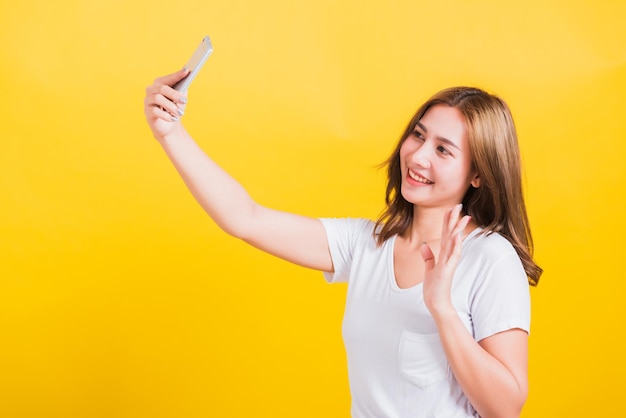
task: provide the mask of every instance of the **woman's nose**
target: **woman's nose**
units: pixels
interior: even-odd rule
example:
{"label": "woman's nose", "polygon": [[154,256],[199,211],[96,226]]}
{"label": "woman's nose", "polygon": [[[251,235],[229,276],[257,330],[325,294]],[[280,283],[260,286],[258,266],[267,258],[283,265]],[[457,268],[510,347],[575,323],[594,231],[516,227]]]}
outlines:
{"label": "woman's nose", "polygon": [[411,158],[414,163],[420,166],[425,168],[429,168],[431,164],[430,159],[428,148],[427,146],[422,145],[412,154]]}

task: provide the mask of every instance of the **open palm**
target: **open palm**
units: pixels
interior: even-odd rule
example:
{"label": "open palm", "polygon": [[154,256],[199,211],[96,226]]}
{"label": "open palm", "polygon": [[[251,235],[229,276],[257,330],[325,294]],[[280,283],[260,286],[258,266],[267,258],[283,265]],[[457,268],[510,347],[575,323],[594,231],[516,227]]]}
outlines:
{"label": "open palm", "polygon": [[423,284],[423,295],[426,306],[433,316],[439,313],[454,310],[451,299],[451,287],[453,276],[461,256],[462,236],[464,229],[471,220],[470,216],[460,216],[462,207],[460,204],[445,212],[442,231],[441,248],[437,259],[428,244],[424,243],[421,247],[421,253],[425,263],[425,276]]}

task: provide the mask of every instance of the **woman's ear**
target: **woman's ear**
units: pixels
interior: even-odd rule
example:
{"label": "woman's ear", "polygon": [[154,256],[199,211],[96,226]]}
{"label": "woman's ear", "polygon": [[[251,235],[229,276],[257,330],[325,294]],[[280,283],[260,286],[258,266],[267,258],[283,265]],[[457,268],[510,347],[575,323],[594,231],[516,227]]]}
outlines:
{"label": "woman's ear", "polygon": [[479,178],[478,174],[475,174],[470,184],[475,188],[479,188],[480,186],[480,176]]}

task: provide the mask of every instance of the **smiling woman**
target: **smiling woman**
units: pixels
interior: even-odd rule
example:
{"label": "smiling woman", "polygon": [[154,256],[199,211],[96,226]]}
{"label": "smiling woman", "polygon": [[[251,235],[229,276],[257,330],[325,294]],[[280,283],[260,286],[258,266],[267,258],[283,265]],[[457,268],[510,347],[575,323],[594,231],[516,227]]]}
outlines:
{"label": "smiling woman", "polygon": [[[458,170],[454,175],[467,172],[467,177],[461,185],[461,199],[465,212],[471,216],[476,223],[487,231],[500,233],[508,239],[516,250],[523,264],[531,285],[536,285],[542,272],[532,259],[532,237],[523,196],[519,145],[511,112],[504,101],[479,89],[464,87],[456,87],[439,92],[421,106],[411,120],[395,150],[387,161],[389,181],[387,187],[386,201],[388,206],[378,222],[382,228],[378,238],[379,242],[406,231],[411,225],[415,208],[403,194],[407,190],[402,185],[406,180],[407,164],[401,156],[403,151],[413,158],[420,159],[409,166],[427,165],[430,170],[437,170],[440,163],[443,170]],[[428,147],[435,148],[432,158],[424,159],[421,145],[429,136]],[[412,177],[424,172],[419,169],[408,172]],[[455,179],[451,179],[443,188],[455,183]]]}
{"label": "smiling woman", "polygon": [[[402,173],[408,173],[403,178],[403,184],[401,189],[403,197],[423,209],[434,206],[446,206],[451,207],[461,200],[470,186],[477,187],[480,179],[472,166],[471,156],[465,129],[464,118],[456,108],[440,105],[431,107],[416,124],[414,130],[407,139],[403,141],[400,150],[400,164]],[[414,188],[415,196],[409,196]]]}
{"label": "smiling woman", "polygon": [[[349,283],[343,325],[354,417],[519,416],[527,395],[527,358],[530,311],[528,281],[535,285],[542,270],[532,262],[531,238],[522,195],[518,144],[509,110],[501,99],[474,88],[453,88],[438,93],[417,111],[388,162],[387,208],[377,223],[366,219],[317,219],[273,210],[257,204],[242,187],[199,148],[180,122],[188,98],[171,87],[188,74],[183,70],[156,80],[147,90],[144,109],[150,128],[200,205],[224,231],[264,251],[297,264],[322,271],[328,281]],[[507,181],[493,181],[507,174]]]}

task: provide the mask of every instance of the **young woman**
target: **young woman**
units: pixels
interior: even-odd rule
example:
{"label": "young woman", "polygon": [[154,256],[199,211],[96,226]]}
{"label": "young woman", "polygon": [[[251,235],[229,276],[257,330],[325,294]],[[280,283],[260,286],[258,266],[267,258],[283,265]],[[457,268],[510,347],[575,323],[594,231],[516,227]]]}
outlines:
{"label": "young woman", "polygon": [[387,163],[389,179],[386,192],[387,208],[377,222],[363,219],[315,219],[273,210],[257,204],[245,190],[198,147],[180,122],[186,97],[170,87],[186,75],[185,69],[158,79],[146,90],[145,115],[153,133],[204,210],[225,232],[269,253],[305,267],[321,270],[329,282],[348,282],[348,292],[343,325],[354,417],[518,417],[528,395],[527,370],[530,301],[528,284],[536,285],[542,271],[532,260],[532,241],[522,193],[520,159],[515,129],[509,109],[502,100],[479,89],[462,87],[440,91],[417,110]]}

